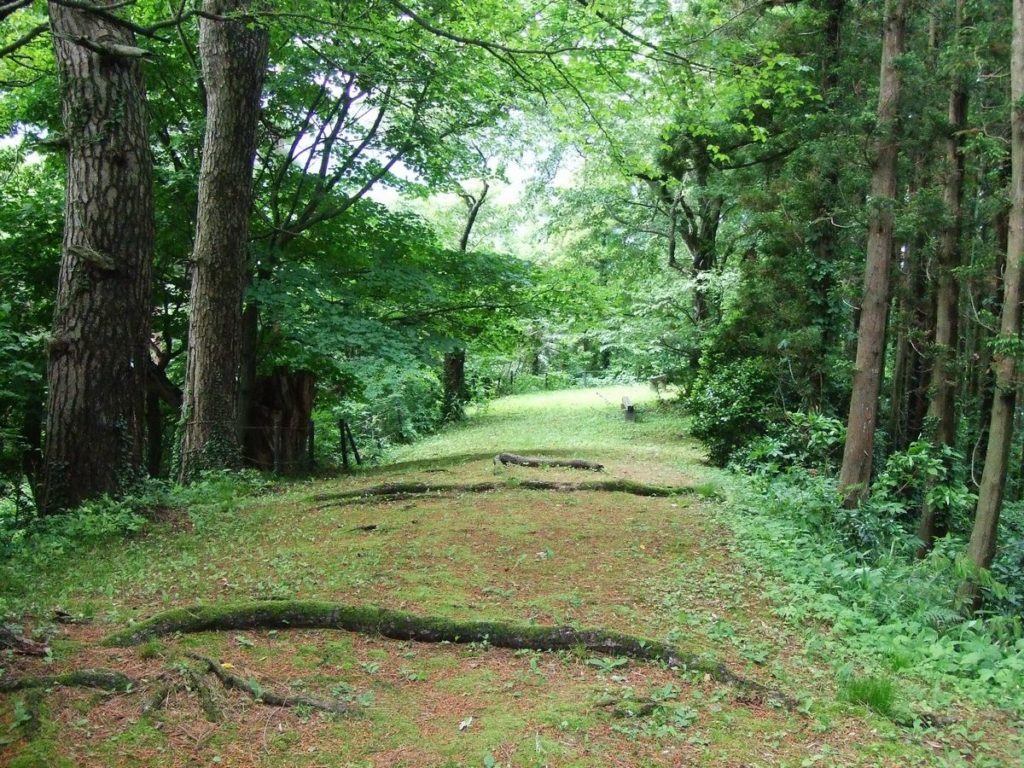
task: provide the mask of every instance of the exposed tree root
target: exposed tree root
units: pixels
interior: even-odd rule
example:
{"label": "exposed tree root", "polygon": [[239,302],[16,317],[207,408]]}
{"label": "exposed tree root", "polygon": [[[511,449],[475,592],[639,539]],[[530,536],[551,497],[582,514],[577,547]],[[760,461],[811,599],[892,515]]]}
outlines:
{"label": "exposed tree root", "polygon": [[338,629],[400,640],[424,642],[484,643],[503,648],[540,650],[582,650],[597,653],[663,663],[671,667],[703,673],[713,679],[790,708],[795,708],[797,702],[778,691],[737,675],[722,664],[683,652],[672,645],[610,631],[516,624],[503,622],[451,620],[433,617],[423,617],[378,607],[355,607],[315,601],[261,601],[226,605],[203,605],[167,611],[106,638],[102,643],[109,646],[127,646],[139,644],[151,638],[172,634],[210,631],[303,628],[310,629]]}
{"label": "exposed tree root", "polygon": [[327,700],[299,695],[281,695],[263,688],[254,682],[232,674],[213,659],[190,653],[188,655],[202,664],[205,669],[219,679],[225,687],[238,690],[246,693],[258,702],[271,706],[284,707],[305,707],[338,714],[350,713],[351,709],[345,702]]}
{"label": "exposed tree root", "polygon": [[12,650],[16,653],[25,655],[44,656],[48,653],[48,648],[45,644],[37,642],[16,633],[7,626],[0,625],[0,648],[7,648]]}
{"label": "exposed tree root", "polygon": [[209,686],[203,676],[205,669],[197,668],[189,666],[183,670],[186,688],[197,695],[201,707],[207,720],[212,723],[217,723],[223,720],[222,710],[213,689]]}
{"label": "exposed tree root", "polygon": [[45,676],[32,676],[0,680],[0,692],[9,692],[37,688],[68,687],[81,687],[94,688],[114,692],[127,692],[137,685],[133,679],[119,672],[106,670],[85,669],[59,675]]}
{"label": "exposed tree root", "polygon": [[513,483],[482,482],[471,484],[392,483],[331,494],[319,494],[313,498],[319,502],[335,502],[339,504],[375,501],[399,500],[417,496],[468,493],[482,493],[500,490],[530,490],[572,492],[617,492],[646,497],[660,497],[665,498],[694,492],[692,488],[650,485],[627,480],[611,480],[569,483],[535,480],[523,480]]}
{"label": "exposed tree root", "polygon": [[605,708],[612,708],[612,715],[618,718],[641,718],[649,716],[665,704],[651,699],[637,700],[624,700],[610,697],[597,701],[594,706]]}
{"label": "exposed tree root", "polygon": [[185,686],[181,683],[164,682],[158,685],[142,708],[142,713],[146,715],[162,709],[170,695],[175,692],[182,690]]}
{"label": "exposed tree root", "polygon": [[553,467],[579,469],[593,471],[601,471],[605,468],[602,464],[579,459],[563,460],[544,457],[531,457],[508,453],[500,453],[494,457],[494,463],[505,465],[511,464],[521,466],[534,468],[543,467]]}

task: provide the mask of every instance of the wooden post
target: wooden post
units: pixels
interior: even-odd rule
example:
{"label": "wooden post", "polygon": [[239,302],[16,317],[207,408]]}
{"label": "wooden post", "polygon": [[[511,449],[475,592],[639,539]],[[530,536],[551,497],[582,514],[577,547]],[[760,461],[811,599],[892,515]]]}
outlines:
{"label": "wooden post", "polygon": [[346,424],[344,420],[339,420],[338,425],[339,429],[340,445],[342,453],[343,470],[347,471],[349,469],[348,448],[346,437]]}
{"label": "wooden post", "polygon": [[635,422],[636,420],[636,414],[635,407],[632,403],[629,397],[624,396],[622,399],[621,406],[626,421]]}
{"label": "wooden post", "polygon": [[348,424],[345,422],[345,430],[347,433],[351,446],[357,465],[361,465],[361,458],[358,451],[354,438],[353,434]]}

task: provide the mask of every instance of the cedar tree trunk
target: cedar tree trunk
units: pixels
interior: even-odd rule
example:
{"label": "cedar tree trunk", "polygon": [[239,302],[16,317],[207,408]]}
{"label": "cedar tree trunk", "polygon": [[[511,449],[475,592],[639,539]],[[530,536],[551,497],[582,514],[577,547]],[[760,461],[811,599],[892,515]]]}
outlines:
{"label": "cedar tree trunk", "polygon": [[[999,337],[996,341],[993,362],[996,377],[984,468],[981,481],[974,524],[966,555],[975,568],[987,569],[993,561],[996,550],[997,533],[1010,451],[1016,392],[1016,355],[1019,349],[1021,256],[1024,249],[1024,103],[1024,0],[1013,0],[1013,39],[1011,61],[1012,136],[1011,141],[1011,204],[1006,264],[1003,279],[1003,296]],[[968,608],[977,608],[980,595],[977,580],[969,579],[960,590]]]}
{"label": "cedar tree trunk", "polygon": [[839,485],[846,506],[853,507],[866,497],[871,476],[874,437],[884,357],[895,197],[897,184],[897,163],[899,148],[899,126],[898,113],[902,78],[896,62],[904,49],[906,0],[886,0],[877,125],[878,135],[871,186],[866,266],[858,332],[857,350],[846,441]]}
{"label": "cedar tree trunk", "polygon": [[[948,114],[949,124],[946,145],[947,172],[944,189],[944,199],[948,220],[942,232],[939,254],[933,362],[931,381],[932,398],[929,405],[928,416],[935,424],[934,444],[938,447],[953,447],[956,435],[955,393],[957,385],[956,354],[958,335],[959,284],[953,273],[961,262],[960,243],[963,213],[963,186],[965,171],[963,132],[966,125],[969,94],[963,76],[956,76],[950,92]],[[938,510],[925,501],[918,527],[918,536],[922,542],[921,555],[931,548],[935,538],[945,534],[948,523],[939,517]],[[955,16],[955,36],[960,34],[966,0],[957,0]]]}

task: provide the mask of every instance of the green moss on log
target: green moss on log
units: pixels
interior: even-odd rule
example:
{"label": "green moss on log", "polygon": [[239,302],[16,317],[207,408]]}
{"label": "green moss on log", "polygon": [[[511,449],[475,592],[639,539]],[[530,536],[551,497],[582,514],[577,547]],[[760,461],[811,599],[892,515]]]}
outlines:
{"label": "green moss on log", "polygon": [[645,497],[657,497],[666,498],[695,492],[692,488],[651,485],[628,480],[607,480],[573,483],[538,480],[511,480],[505,483],[487,482],[468,484],[431,484],[418,482],[386,484],[331,494],[319,494],[313,498],[317,502],[357,503],[363,501],[402,499],[414,496],[489,492],[501,490],[527,490],[569,492],[616,492]]}
{"label": "green moss on log", "polygon": [[666,643],[607,630],[531,625],[494,621],[476,621],[417,616],[409,613],[371,606],[349,606],[317,601],[255,601],[245,603],[201,605],[167,611],[106,638],[102,644],[117,647],[137,645],[153,638],[180,633],[269,629],[338,629],[397,640],[436,643],[484,643],[501,648],[546,651],[585,649],[589,652],[663,663],[671,667],[708,674],[714,680],[741,688],[791,707],[794,703],[782,693],[736,675],[722,664],[682,651]]}
{"label": "green moss on log", "polygon": [[43,676],[30,676],[0,680],[0,692],[9,692],[37,688],[70,687],[88,687],[113,692],[129,692],[137,683],[131,678],[119,672],[106,670],[85,669],[74,671],[59,675]]}

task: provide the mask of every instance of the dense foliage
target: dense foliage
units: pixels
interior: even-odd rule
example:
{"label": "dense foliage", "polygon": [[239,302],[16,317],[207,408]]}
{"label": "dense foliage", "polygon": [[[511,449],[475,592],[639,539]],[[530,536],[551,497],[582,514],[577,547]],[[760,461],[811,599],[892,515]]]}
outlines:
{"label": "dense foliage", "polygon": [[[466,402],[512,392],[626,378],[674,387],[711,462],[754,477],[740,500],[753,521],[743,531],[751,547],[822,595],[856,594],[871,631],[908,648],[893,664],[922,663],[922,642],[968,652],[949,666],[1003,689],[1018,675],[1024,574],[1024,430],[1008,436],[1020,397],[1015,241],[1024,201],[1010,182],[1020,176],[1021,106],[1007,85],[1013,19],[1006,4],[953,0],[931,3],[827,0],[563,3],[360,0],[343,3],[228,4],[230,11],[269,36],[270,53],[260,101],[245,282],[241,308],[240,435],[260,432],[275,457],[257,466],[281,470],[280,421],[254,421],[258,409],[300,415],[298,443],[314,423],[320,463],[335,462],[338,423],[348,423],[365,454],[378,454],[460,417]],[[61,340],[48,338],[58,273],[80,246],[61,246],[67,156],[75,115],[60,114],[61,89],[44,3],[14,2],[0,7],[0,280],[0,543],[10,547],[31,533],[47,541],[133,527],[134,512],[99,502],[58,521],[39,521],[34,503],[46,439],[47,366]],[[217,15],[140,0],[89,13],[137,36],[144,52],[100,49],[96,59],[144,58],[156,203],[150,342],[145,430],[150,475],[173,475],[188,355],[189,303],[207,93],[199,60],[199,26]],[[889,318],[881,332],[869,421],[857,414],[871,301]],[[315,379],[315,403],[258,400],[257,385],[295,373]],[[843,483],[852,453],[873,472],[866,483]],[[880,270],[892,284],[876,296],[865,279]],[[902,88],[887,102],[886,70]]]}

